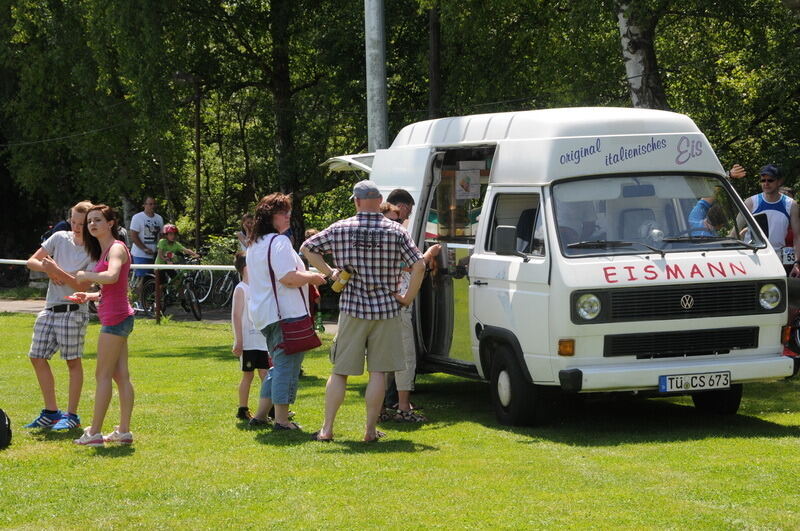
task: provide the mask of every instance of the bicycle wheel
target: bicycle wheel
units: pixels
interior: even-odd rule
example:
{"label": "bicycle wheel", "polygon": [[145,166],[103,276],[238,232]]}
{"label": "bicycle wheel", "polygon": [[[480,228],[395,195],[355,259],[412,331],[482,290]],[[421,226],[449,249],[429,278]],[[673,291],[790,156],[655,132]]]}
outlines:
{"label": "bicycle wheel", "polygon": [[232,295],[233,290],[235,287],[234,278],[232,273],[228,272],[215,282],[211,297],[211,302],[216,306],[223,307],[229,303]]}
{"label": "bicycle wheel", "polygon": [[184,302],[187,307],[188,307],[195,318],[198,321],[202,319],[202,310],[199,302],[193,290],[189,285],[185,285],[183,296]]}
{"label": "bicycle wheel", "polygon": [[154,278],[145,278],[143,282],[139,304],[143,311],[148,314],[154,314],[155,310],[155,292],[156,290]]}
{"label": "bicycle wheel", "polygon": [[211,270],[198,270],[193,276],[193,290],[199,302],[202,303],[206,301],[211,294],[214,282],[213,273]]}

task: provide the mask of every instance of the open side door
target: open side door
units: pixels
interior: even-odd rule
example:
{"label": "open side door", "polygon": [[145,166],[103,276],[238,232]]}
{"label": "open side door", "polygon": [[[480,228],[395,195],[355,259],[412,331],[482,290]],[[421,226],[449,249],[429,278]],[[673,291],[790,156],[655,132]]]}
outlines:
{"label": "open side door", "polygon": [[371,173],[374,157],[374,153],[366,153],[362,154],[346,155],[331,157],[324,162],[319,166],[327,166],[330,171],[338,172],[341,171],[351,171],[358,170],[366,172],[367,174]]}

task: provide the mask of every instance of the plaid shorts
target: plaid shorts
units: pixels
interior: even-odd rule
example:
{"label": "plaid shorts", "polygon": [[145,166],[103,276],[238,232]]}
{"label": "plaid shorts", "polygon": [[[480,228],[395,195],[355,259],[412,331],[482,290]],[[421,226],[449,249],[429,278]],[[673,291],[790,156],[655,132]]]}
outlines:
{"label": "plaid shorts", "polygon": [[60,350],[62,359],[67,360],[82,358],[85,338],[89,317],[88,312],[76,311],[58,313],[45,309],[39,313],[34,325],[31,347],[28,354],[30,358],[51,359],[56,350]]}

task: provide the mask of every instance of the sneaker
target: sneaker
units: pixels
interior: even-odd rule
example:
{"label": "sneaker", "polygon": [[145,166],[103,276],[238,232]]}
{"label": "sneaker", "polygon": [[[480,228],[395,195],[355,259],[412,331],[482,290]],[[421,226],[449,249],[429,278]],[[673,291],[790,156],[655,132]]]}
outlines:
{"label": "sneaker", "polygon": [[56,413],[46,413],[44,409],[40,412],[39,416],[30,423],[24,426],[24,428],[32,429],[37,428],[50,428],[59,421],[64,413],[58,410]]}
{"label": "sneaker", "polygon": [[133,443],[133,436],[131,432],[120,433],[118,430],[119,426],[116,426],[113,432],[108,435],[103,437],[103,441],[106,443],[131,444]]}
{"label": "sneaker", "polygon": [[237,411],[236,418],[242,420],[247,420],[249,421],[252,417],[252,415],[249,409],[249,408],[244,407],[240,407]]}
{"label": "sneaker", "polygon": [[104,445],[104,438],[100,432],[90,436],[89,432],[91,428],[87,426],[84,431],[80,438],[74,440],[73,442],[79,445],[93,447],[100,447]]}
{"label": "sneaker", "polygon": [[59,421],[54,424],[51,429],[54,431],[65,431],[80,427],[81,425],[79,416],[75,414],[64,412],[61,417]]}

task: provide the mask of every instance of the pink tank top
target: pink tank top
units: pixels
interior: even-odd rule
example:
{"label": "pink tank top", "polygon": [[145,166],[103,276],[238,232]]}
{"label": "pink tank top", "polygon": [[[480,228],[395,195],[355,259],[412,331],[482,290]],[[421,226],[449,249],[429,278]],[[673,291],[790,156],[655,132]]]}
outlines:
{"label": "pink tank top", "polygon": [[131,261],[131,257],[126,245],[118,239],[102,254],[93,271],[100,273],[108,270],[108,264],[107,255],[111,248],[117,244],[123,245],[129,259],[122,265],[117,282],[110,284],[101,284],[101,297],[98,309],[98,316],[102,325],[111,326],[119,324],[129,316],[133,315],[134,311],[128,301],[128,277]]}

